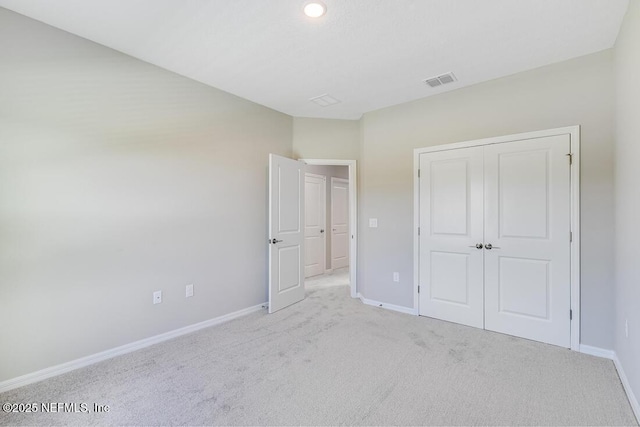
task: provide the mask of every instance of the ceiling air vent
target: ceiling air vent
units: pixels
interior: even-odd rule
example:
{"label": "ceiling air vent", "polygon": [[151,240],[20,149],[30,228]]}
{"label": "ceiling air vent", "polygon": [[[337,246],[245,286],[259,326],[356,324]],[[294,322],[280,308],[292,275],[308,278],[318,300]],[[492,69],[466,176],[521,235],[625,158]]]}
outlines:
{"label": "ceiling air vent", "polygon": [[446,84],[454,82],[457,80],[455,76],[452,72],[434,77],[429,78],[425,80],[426,84],[433,88],[436,87]]}
{"label": "ceiling air vent", "polygon": [[325,94],[309,99],[309,100],[313,102],[322,107],[326,107],[339,103],[341,101],[327,94]]}

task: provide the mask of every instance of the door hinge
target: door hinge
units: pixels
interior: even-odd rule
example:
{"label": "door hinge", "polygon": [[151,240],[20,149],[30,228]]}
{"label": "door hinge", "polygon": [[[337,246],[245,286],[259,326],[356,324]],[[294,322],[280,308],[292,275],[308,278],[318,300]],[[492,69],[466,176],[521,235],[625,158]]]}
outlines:
{"label": "door hinge", "polygon": [[418,177],[419,179],[421,175],[421,171],[419,168],[418,170]]}
{"label": "door hinge", "polygon": [[418,285],[418,293],[420,293],[420,285]]}
{"label": "door hinge", "polygon": [[572,165],[573,154],[572,153],[568,153],[567,156],[568,156],[570,165]]}
{"label": "door hinge", "polygon": [[421,233],[420,228],[420,227],[418,227],[418,235],[420,235],[420,231]]}
{"label": "door hinge", "polygon": [[570,309],[570,320],[572,320],[572,309]]}
{"label": "door hinge", "polygon": [[572,231],[570,231],[569,235],[570,233],[570,241],[571,243],[573,239],[572,238]]}

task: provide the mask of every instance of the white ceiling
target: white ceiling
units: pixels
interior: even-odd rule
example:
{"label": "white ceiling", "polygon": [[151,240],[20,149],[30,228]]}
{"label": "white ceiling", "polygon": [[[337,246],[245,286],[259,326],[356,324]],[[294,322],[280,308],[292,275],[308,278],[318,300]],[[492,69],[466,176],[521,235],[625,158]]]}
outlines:
{"label": "white ceiling", "polygon": [[[302,14],[303,0],[0,0],[1,6],[107,46],[148,62],[293,116],[356,119],[366,112],[417,99],[613,47],[629,0],[323,0],[329,10],[324,17],[314,20]],[[437,88],[428,88],[423,79],[453,71],[459,81]],[[323,108],[308,100],[326,93],[342,102]]]}

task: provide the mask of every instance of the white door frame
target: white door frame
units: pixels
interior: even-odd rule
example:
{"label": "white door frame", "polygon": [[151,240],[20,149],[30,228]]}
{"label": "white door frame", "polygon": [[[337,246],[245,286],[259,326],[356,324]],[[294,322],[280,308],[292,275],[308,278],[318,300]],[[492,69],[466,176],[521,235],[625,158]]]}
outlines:
{"label": "white door frame", "polygon": [[299,159],[309,165],[332,166],[348,166],[349,196],[349,224],[351,237],[350,241],[349,260],[350,284],[350,294],[352,298],[357,298],[357,276],[356,272],[357,264],[357,183],[356,178],[357,174],[356,167],[356,160],[322,159]]}
{"label": "white door frame", "polygon": [[424,153],[488,145],[523,140],[568,134],[570,136],[571,150],[570,157],[572,162],[570,174],[571,178],[571,227],[572,239],[570,245],[571,264],[570,269],[571,307],[572,315],[570,323],[571,327],[571,349],[580,352],[580,215],[580,125],[567,127],[502,136],[414,149],[414,234],[413,249],[414,255],[413,259],[414,269],[414,314],[419,314],[419,297],[418,293],[419,275],[419,247],[418,228],[420,223],[419,202],[419,176],[420,154]]}
{"label": "white door frame", "polygon": [[[319,179],[323,180],[324,183],[323,188],[323,192],[322,196],[324,203],[322,207],[323,209],[322,213],[324,234],[322,241],[322,268],[323,274],[326,270],[326,265],[327,261],[326,258],[327,246],[326,242],[327,228],[326,208],[327,210],[326,189],[326,176],[307,172],[305,172],[305,178],[308,176]],[[305,215],[306,213],[306,203],[305,205]],[[306,244],[305,249],[306,251]],[[306,180],[305,183],[306,186]],[[306,264],[306,258],[305,261]]]}
{"label": "white door frame", "polygon": [[[346,179],[334,177],[331,177],[330,187],[331,209],[330,221],[331,225],[332,232],[333,232],[333,219],[334,221],[333,214],[333,186],[334,182],[340,182],[348,184],[350,180]],[[331,241],[331,269],[334,270],[333,259],[333,235],[332,233]],[[349,187],[348,190],[350,190]]]}

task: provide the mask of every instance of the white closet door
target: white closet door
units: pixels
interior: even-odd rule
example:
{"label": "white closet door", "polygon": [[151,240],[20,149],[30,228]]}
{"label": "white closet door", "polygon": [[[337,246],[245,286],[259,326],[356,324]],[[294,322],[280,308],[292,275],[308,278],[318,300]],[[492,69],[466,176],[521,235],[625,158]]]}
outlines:
{"label": "white closet door", "polygon": [[570,135],[556,136],[485,146],[485,329],[570,348],[570,164],[567,155],[570,151]]}
{"label": "white closet door", "polygon": [[420,251],[419,255],[420,315],[427,316],[481,328],[483,327],[483,250],[475,247],[483,241],[483,147],[420,154]]}

